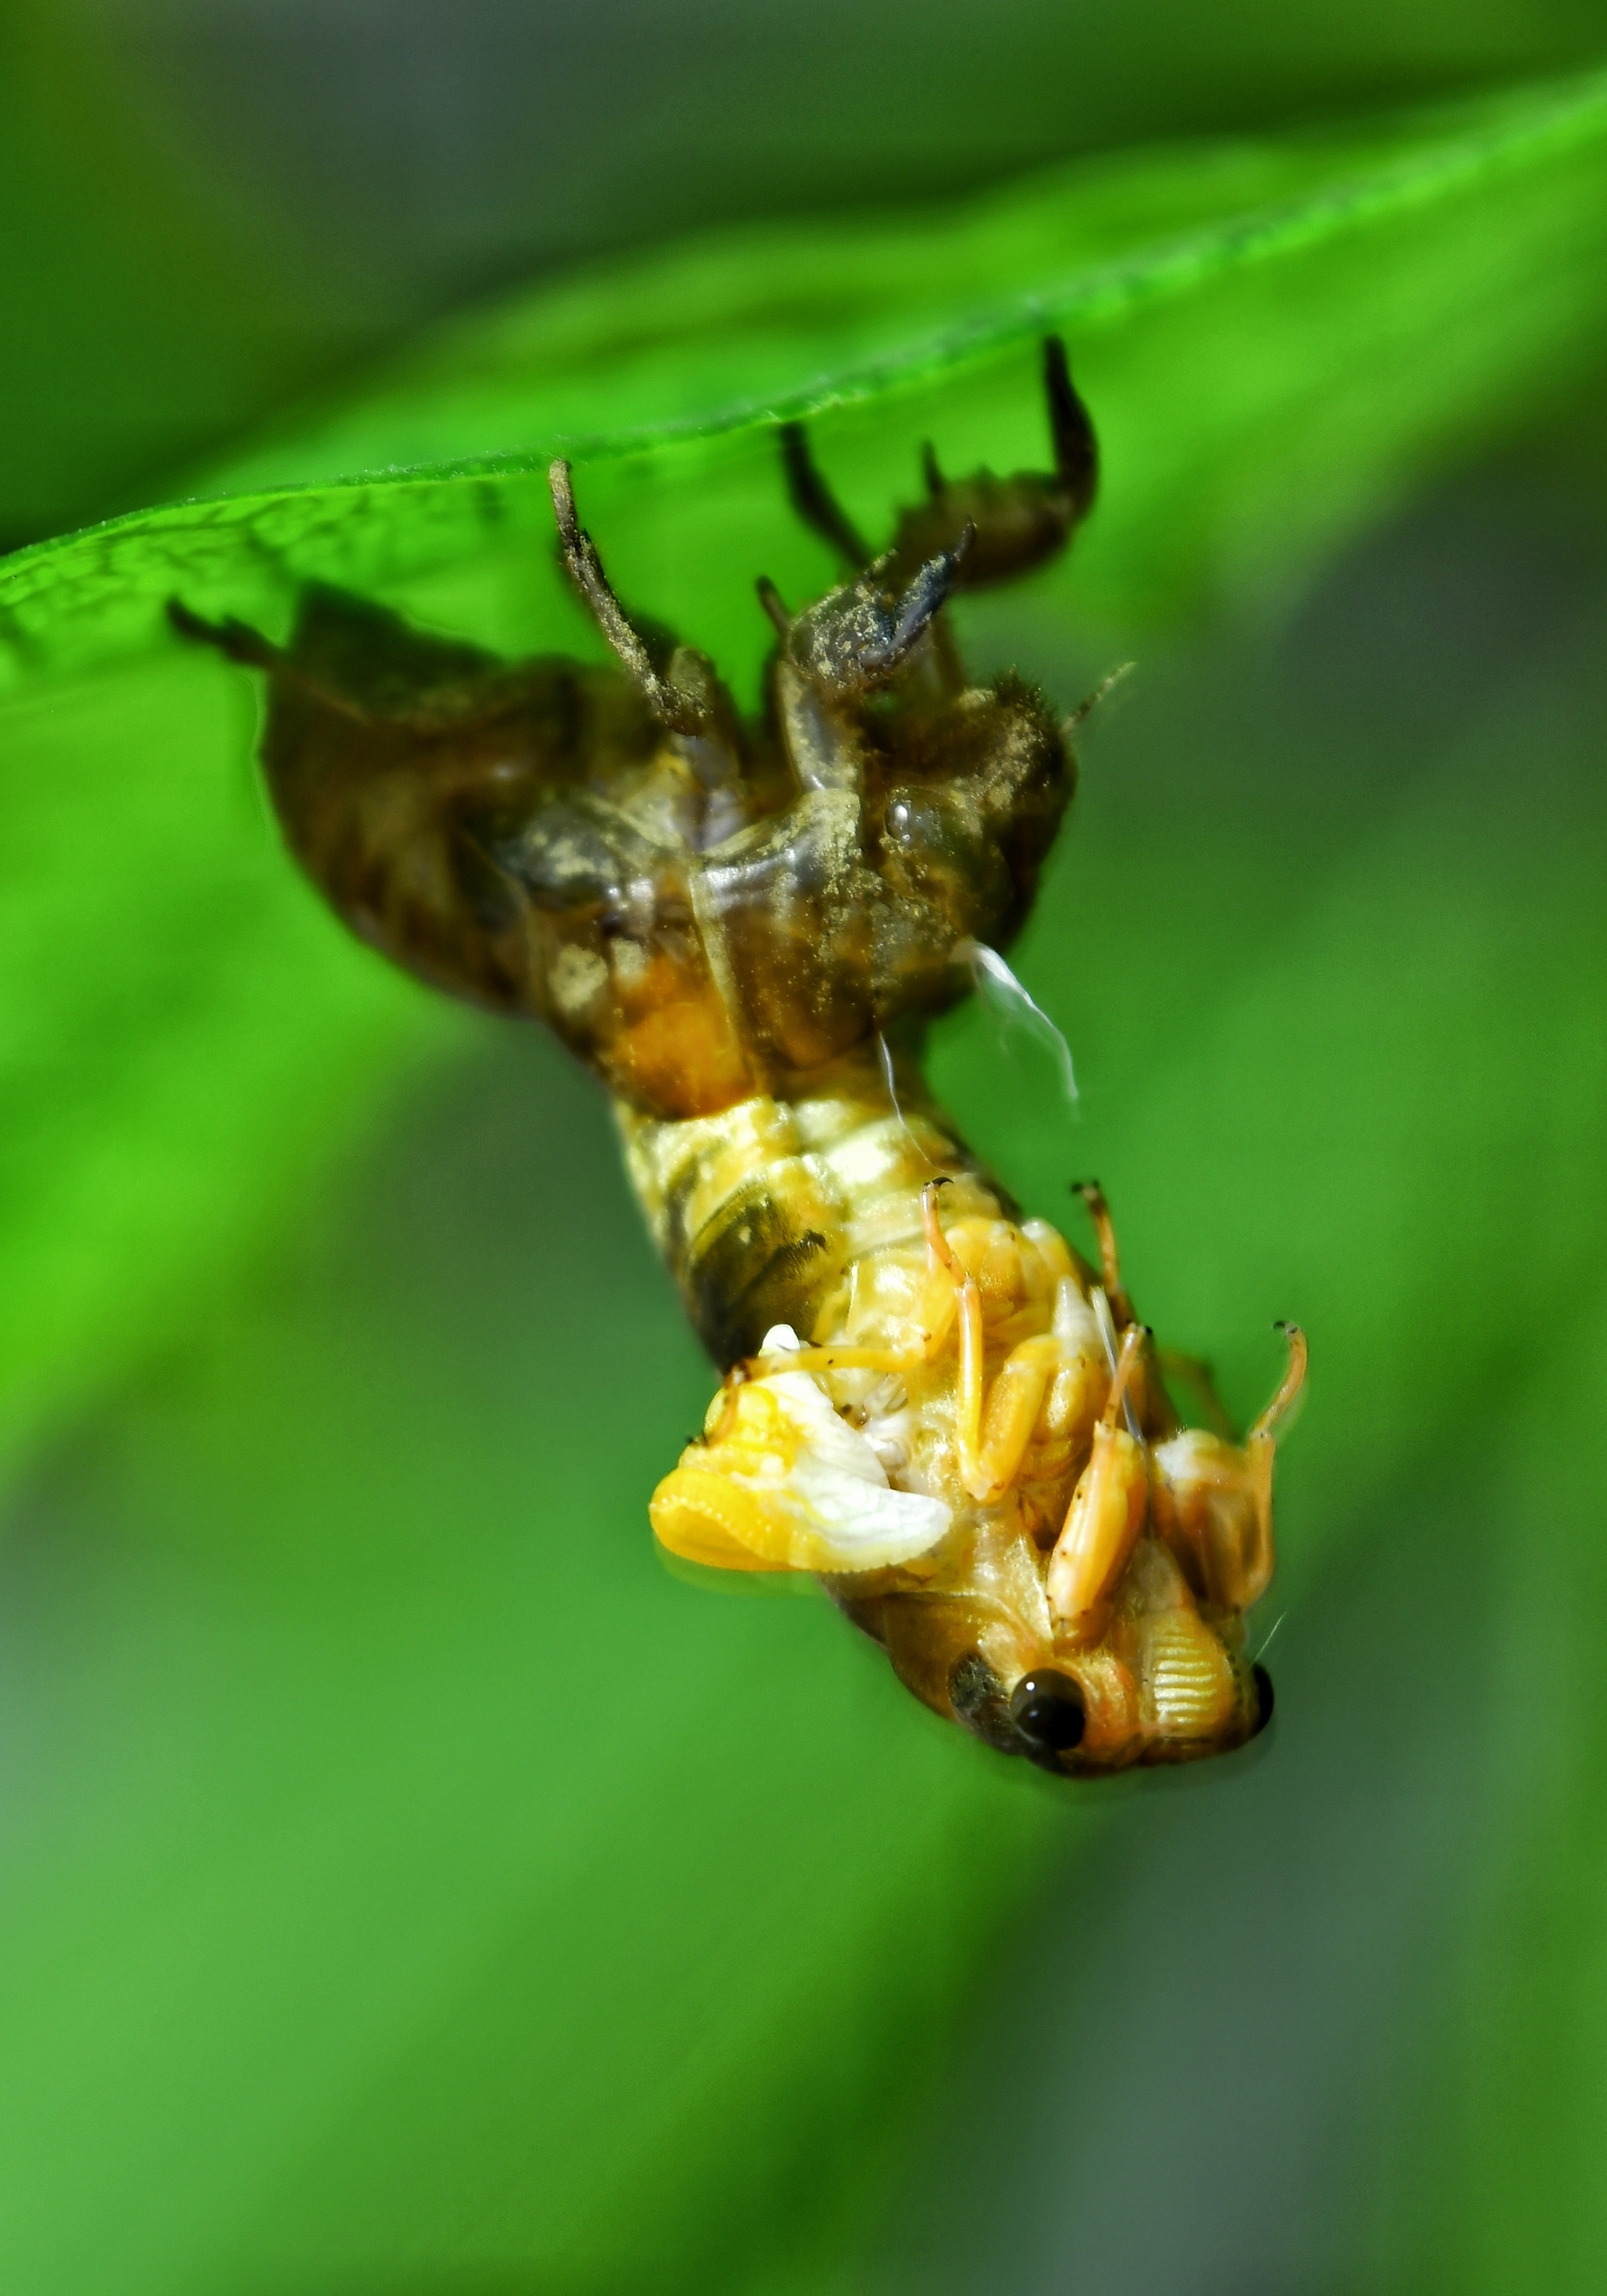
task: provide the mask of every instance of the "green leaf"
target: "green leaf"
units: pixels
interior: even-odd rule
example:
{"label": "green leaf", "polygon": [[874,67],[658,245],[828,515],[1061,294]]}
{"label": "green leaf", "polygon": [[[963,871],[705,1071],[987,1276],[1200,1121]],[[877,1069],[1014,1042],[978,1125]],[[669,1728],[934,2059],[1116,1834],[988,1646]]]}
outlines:
{"label": "green leaf", "polygon": [[173,1327],[195,1284],[270,1226],[394,1063],[457,1025],[342,939],[281,862],[251,793],[239,677],[178,651],[161,617],[168,595],[282,624],[297,583],[315,573],[348,582],[505,648],[597,647],[552,565],[543,464],[559,442],[578,456],[584,505],[628,595],[680,622],[750,685],[765,636],[750,580],[764,567],[792,594],[818,591],[831,570],[784,514],[771,430],[779,412],[815,408],[820,453],[865,522],[883,522],[926,432],[953,464],[1042,457],[1033,343],[1045,325],[1066,326],[1107,447],[1103,505],[1070,564],[1005,603],[1004,630],[1063,636],[1069,615],[1133,616],[1287,581],[1423,470],[1550,403],[1599,349],[1606,275],[1607,90],[1591,79],[1344,135],[1114,156],[926,219],[734,234],[542,291],[453,332],[362,399],[217,475],[209,496],[19,554],[0,567],[0,636],[13,685],[0,712],[15,924],[5,943],[10,1056],[0,1066],[11,1185],[0,1218],[0,1271],[12,1308],[0,1436],[12,1446]]}
{"label": "green leaf", "polygon": [[1,967],[5,980],[0,1252],[7,1310],[0,1332],[0,1460],[7,1461],[146,1349],[185,1326],[199,1282],[283,1228],[316,1171],[363,1121],[400,1063],[455,1032],[455,1021],[374,963],[355,962],[324,914],[290,871],[246,758],[251,719],[205,667],[172,654],[83,685],[64,685],[14,701],[6,716]]}
{"label": "green leaf", "polygon": [[[1557,388],[1601,342],[1607,84],[1596,77],[1355,135],[1103,159],[921,223],[743,232],[541,292],[455,334],[347,413],[218,472],[200,498],[18,554],[0,577],[0,630],[14,676],[152,642],[167,594],[282,615],[293,583],[315,575],[378,591],[481,554],[523,552],[548,526],[544,468],[561,447],[586,467],[586,502],[631,589],[742,670],[757,661],[763,635],[747,592],[754,563],[781,549],[788,573],[821,575],[819,549],[787,533],[767,428],[782,414],[827,414],[818,437],[854,507],[880,521],[906,484],[914,443],[931,424],[951,460],[1042,456],[1029,346],[1049,326],[1068,332],[1106,443],[1106,504],[1079,558],[1075,595],[1106,604],[1178,597],[1206,574],[1272,565],[1365,513],[1397,472]],[[574,627],[553,570],[541,564],[513,607],[532,645],[569,638]]]}

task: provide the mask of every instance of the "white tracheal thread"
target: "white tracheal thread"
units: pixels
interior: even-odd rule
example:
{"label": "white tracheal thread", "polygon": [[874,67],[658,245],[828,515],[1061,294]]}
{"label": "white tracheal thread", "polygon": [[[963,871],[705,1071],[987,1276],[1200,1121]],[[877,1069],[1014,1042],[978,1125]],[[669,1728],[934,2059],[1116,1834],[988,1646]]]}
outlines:
{"label": "white tracheal thread", "polygon": [[875,1039],[884,1081],[894,1114],[906,1137],[929,1169],[934,1169],[931,1159],[909,1124],[903,1111],[898,1090],[893,1056],[885,1035],[879,1029]]}
{"label": "white tracheal thread", "polygon": [[1068,1105],[1076,1110],[1079,1097],[1070,1048],[1063,1033],[1034,999],[1003,957],[991,947],[968,937],[956,942],[951,953],[952,961],[968,965],[978,994],[1007,1028],[1013,1025],[1023,1028],[1052,1049],[1061,1071],[1062,1086]]}
{"label": "white tracheal thread", "polygon": [[[1117,1375],[1119,1351],[1115,1324],[1107,1293],[1103,1286],[1095,1285],[1090,1295],[1095,1318],[1112,1379]],[[1135,1440],[1143,1441],[1141,1430],[1129,1396],[1124,1391],[1122,1398],[1123,1412],[1128,1431]]]}
{"label": "white tracheal thread", "polygon": [[1254,1654],[1252,1663],[1259,1664],[1288,1613],[1286,1611],[1280,1613]]}

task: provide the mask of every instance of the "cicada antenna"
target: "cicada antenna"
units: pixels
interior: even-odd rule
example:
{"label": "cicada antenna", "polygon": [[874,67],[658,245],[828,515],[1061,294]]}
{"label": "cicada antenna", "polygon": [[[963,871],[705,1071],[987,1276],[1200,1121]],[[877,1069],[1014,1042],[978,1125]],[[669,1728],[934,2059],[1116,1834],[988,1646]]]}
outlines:
{"label": "cicada antenna", "polygon": [[1078,707],[1060,720],[1060,730],[1063,737],[1069,740],[1078,729],[1109,696],[1137,667],[1136,660],[1128,660],[1119,665],[1108,674]]}

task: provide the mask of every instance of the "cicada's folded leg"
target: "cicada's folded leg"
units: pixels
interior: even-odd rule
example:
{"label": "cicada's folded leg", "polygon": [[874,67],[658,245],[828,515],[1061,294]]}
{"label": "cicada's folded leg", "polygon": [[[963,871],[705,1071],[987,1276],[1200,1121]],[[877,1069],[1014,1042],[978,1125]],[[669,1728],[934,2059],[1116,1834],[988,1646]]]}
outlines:
{"label": "cicada's folded leg", "polygon": [[1066,1521],[1050,1559],[1045,1585],[1050,1607],[1075,1639],[1093,1633],[1102,1605],[1119,1577],[1144,1524],[1147,1506],[1148,1460],[1144,1444],[1119,1423],[1122,1401],[1148,1337],[1143,1327],[1130,1324],[1126,1332],[1109,1398],[1094,1431],[1093,1453],[1074,1492]]}
{"label": "cicada's folded leg", "polygon": [[1066,1354],[1057,1335],[1047,1333],[1021,1341],[1007,1357],[988,1393],[978,1436],[970,1457],[962,1453],[962,1474],[970,1496],[983,1505],[997,1504],[1010,1489],[1018,1476],[1054,1377],[1063,1367]]}
{"label": "cicada's folded leg", "polygon": [[1032,1336],[1013,1348],[989,1390],[986,1386],[985,1344],[980,1291],[968,1270],[961,1264],[936,1221],[934,1193],[927,1191],[928,1243],[933,1265],[947,1274],[958,1328],[958,1390],[955,1428],[961,1479],[970,1496],[983,1505],[996,1504],[1014,1481],[1038,1418],[1050,1382],[1062,1359],[1062,1343],[1053,1332]]}
{"label": "cicada's folded leg", "polygon": [[1285,1324],[1290,1360],[1278,1390],[1240,1447],[1211,1430],[1185,1429],[1154,1447],[1152,1455],[1155,1523],[1201,1601],[1218,1611],[1242,1613],[1259,1600],[1274,1573],[1273,1473],[1276,1431],[1300,1392],[1307,1369],[1307,1344],[1298,1326]]}

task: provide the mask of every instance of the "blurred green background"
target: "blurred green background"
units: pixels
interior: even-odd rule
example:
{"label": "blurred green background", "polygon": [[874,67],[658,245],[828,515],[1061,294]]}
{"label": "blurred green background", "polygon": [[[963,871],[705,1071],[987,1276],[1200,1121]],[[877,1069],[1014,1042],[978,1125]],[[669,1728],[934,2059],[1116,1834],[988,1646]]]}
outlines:
{"label": "blurred green background", "polygon": [[[46,2296],[612,2296],[612,2291],[1229,2296],[1598,2289],[1607,2267],[1607,490],[1599,414],[1607,357],[1607,29],[1585,4],[992,8],[480,0],[0,0],[0,2284]],[[1252,1409],[1276,1373],[1275,1315],[1312,1333],[1311,1403],[1282,1461],[1273,1733],[1239,1760],[1121,1789],[1057,1792],[925,1717],[821,1600],[741,1600],[680,1584],[652,1558],[644,1498],[701,1410],[710,1380],[635,1222],[598,1095],[544,1038],[438,1006],[346,942],[283,863],[253,780],[250,681],[166,637],[166,595],[281,624],[300,578],[330,573],[509,650],[593,644],[552,572],[539,471],[560,443],[621,584],[752,683],[763,641],[753,574],[804,595],[829,570],[781,503],[770,424],[798,408],[862,521],[882,525],[929,434],[952,466],[1039,456],[1034,341],[1063,324],[1107,451],[1103,505],[1067,567],[965,611],[973,662],[1020,665],[1070,704],[1123,659],[1138,668],[1086,730],[1084,785],[1017,967],[1070,1037],[1084,1095],[1070,1119],[1049,1063],[972,1010],[936,1033],[932,1074],[967,1129],[1035,1210],[1068,1219],[1067,1179],[1100,1173],[1144,1313]]]}

